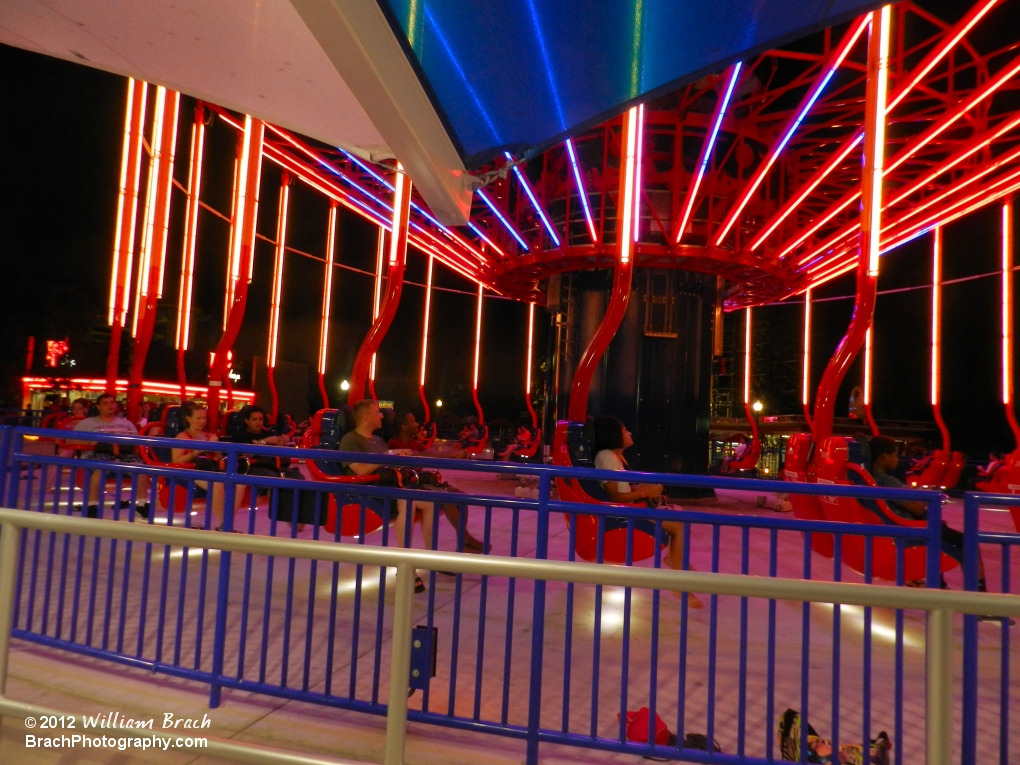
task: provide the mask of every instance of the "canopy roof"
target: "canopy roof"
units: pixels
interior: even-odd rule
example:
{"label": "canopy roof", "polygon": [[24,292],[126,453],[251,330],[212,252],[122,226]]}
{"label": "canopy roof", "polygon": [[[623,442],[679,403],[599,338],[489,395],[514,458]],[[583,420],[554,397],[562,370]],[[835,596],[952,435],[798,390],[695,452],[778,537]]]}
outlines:
{"label": "canopy roof", "polygon": [[401,161],[436,216],[447,224],[467,221],[473,183],[465,168],[492,159],[502,146],[543,148],[576,130],[622,112],[628,102],[722,67],[726,63],[839,21],[877,3],[873,0],[749,0],[606,2],[555,3],[550,0],[309,0],[222,0],[9,0],[0,5],[0,42],[156,83],[237,110],[371,158],[394,156]]}
{"label": "canopy roof", "polygon": [[576,0],[567,5],[559,0],[380,0],[422,77],[468,168],[489,161],[506,148],[516,153],[545,148],[620,113],[628,105],[718,71],[726,65],[823,28],[831,27],[881,3],[870,0],[654,0],[634,1]]}

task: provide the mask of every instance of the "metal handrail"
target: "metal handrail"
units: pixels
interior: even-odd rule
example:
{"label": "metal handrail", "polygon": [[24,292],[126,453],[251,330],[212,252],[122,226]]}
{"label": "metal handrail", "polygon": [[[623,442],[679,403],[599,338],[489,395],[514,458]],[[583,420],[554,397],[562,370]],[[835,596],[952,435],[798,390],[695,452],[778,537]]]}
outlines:
{"label": "metal handrail", "polygon": [[[932,765],[948,765],[952,758],[952,614],[957,613],[1020,617],[1020,595],[912,589],[861,584],[783,579],[756,576],[611,566],[596,564],[388,548],[328,542],[236,535],[131,523],[120,523],[0,508],[0,714],[31,714],[38,708],[4,696],[13,616],[20,529],[28,529],[223,551],[397,568],[390,665],[391,669],[387,719],[385,765],[403,765],[408,705],[406,692],[410,674],[413,591],[416,568],[549,581],[620,586],[808,602],[923,610],[929,613],[926,671],[926,761]],[[212,739],[209,747],[197,751],[243,762],[326,763],[322,760]]]}

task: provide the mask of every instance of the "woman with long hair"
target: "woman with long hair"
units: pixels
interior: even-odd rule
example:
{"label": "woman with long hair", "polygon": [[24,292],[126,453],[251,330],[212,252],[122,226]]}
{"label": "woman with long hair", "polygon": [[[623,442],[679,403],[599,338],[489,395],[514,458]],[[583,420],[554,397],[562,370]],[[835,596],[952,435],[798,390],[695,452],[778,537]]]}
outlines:
{"label": "woman with long hair", "polygon": [[[634,443],[631,434],[619,419],[607,416],[595,418],[593,450],[595,454],[594,466],[601,470],[624,471],[628,468],[623,452]],[[612,502],[626,504],[649,501],[657,502],[663,494],[663,486],[659,484],[634,484],[624,481],[608,481],[599,481]],[[692,570],[691,566],[683,559],[683,523],[679,521],[661,521],[662,532],[668,537],[667,552],[663,560],[668,567],[677,570]],[[644,519],[637,522],[637,526],[647,526],[643,530],[654,535],[654,522]],[[689,596],[689,607],[697,609],[703,608],[703,604],[692,592]]]}
{"label": "woman with long hair", "polygon": [[[181,416],[185,429],[176,435],[177,439],[194,441],[207,444],[218,440],[217,434],[204,431],[207,420],[207,411],[205,406],[198,402],[188,401],[181,408]],[[224,484],[220,482],[213,482],[202,480],[196,480],[194,485],[205,490],[209,498],[209,506],[217,524],[214,530],[223,531]],[[208,454],[209,449],[205,447],[185,448],[172,448],[171,461],[177,465],[194,466],[199,457]]]}

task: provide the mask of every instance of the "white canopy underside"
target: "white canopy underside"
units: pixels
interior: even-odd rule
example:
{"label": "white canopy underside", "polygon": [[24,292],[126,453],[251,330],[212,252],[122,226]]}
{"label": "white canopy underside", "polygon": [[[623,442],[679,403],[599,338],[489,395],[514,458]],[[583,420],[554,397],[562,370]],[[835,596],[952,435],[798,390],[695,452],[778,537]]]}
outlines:
{"label": "white canopy underside", "polygon": [[451,224],[466,221],[471,193],[462,163],[417,78],[374,0],[219,0],[5,0],[0,3],[0,42],[160,85],[242,112],[374,160],[398,158],[437,217]]}

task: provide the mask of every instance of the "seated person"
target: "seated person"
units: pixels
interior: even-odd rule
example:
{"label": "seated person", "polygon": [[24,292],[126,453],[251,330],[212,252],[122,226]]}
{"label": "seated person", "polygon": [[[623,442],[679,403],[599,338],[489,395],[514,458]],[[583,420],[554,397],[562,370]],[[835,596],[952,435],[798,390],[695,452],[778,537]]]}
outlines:
{"label": "seated person", "polygon": [[460,432],[458,437],[463,447],[474,445],[481,439],[482,433],[479,429],[477,423],[472,421],[467,424]]}
{"label": "seated person", "polygon": [[[419,426],[413,413],[408,412],[396,415],[395,421],[399,427],[394,437],[390,439],[387,445],[391,450],[404,449],[410,452],[424,456],[441,456],[445,458],[462,458],[466,455],[462,451],[440,454],[430,449],[425,449],[424,445],[413,437],[419,432]],[[483,551],[483,542],[474,537],[466,528],[468,511],[466,506],[465,513],[464,548],[465,552],[479,553]],[[441,507],[446,517],[454,529],[458,529],[460,524],[460,510],[457,504],[450,503],[442,503]],[[443,490],[454,493],[461,493],[457,489],[447,486]],[[421,485],[422,489],[432,489],[443,488],[429,485]]]}
{"label": "seated person", "polygon": [[[208,443],[216,442],[219,437],[215,434],[203,431],[207,421],[207,411],[204,405],[194,401],[187,401],[181,408],[181,415],[185,429],[176,435],[177,439]],[[224,486],[223,482],[213,482],[210,492],[210,481],[196,480],[195,485],[211,495],[209,506],[217,524],[214,530],[223,531]],[[178,465],[195,466],[199,458],[206,457],[211,452],[206,448],[187,448],[183,447],[171,449],[171,462]]]}
{"label": "seated person", "polygon": [[[904,483],[890,473],[899,466],[899,448],[896,441],[886,436],[875,436],[869,440],[872,462],[871,473],[877,485],[890,488],[906,488]],[[892,511],[905,518],[920,520],[927,520],[927,509],[925,503],[918,501],[894,500],[885,500]],[[964,536],[961,532],[951,528],[943,522],[942,529],[943,552],[963,563]],[[982,559],[979,552],[978,567],[978,589],[982,592],[986,591],[985,573]],[[924,581],[907,583],[911,586],[924,586]]]}
{"label": "seated person", "polygon": [[[632,435],[619,419],[603,416],[594,419],[594,437],[595,467],[601,470],[624,471],[628,468],[622,452],[633,445]],[[648,500],[657,500],[662,496],[663,486],[658,484],[633,484],[623,481],[599,481],[613,503],[631,503]],[[668,538],[667,553],[663,561],[674,570],[693,569],[683,561],[683,524],[679,521],[662,521],[662,531]],[[699,610],[704,604],[693,594],[689,594],[689,606]]]}
{"label": "seated person", "polygon": [[[73,429],[78,432],[91,432],[115,435],[138,436],[138,431],[132,423],[125,419],[116,416],[117,403],[113,394],[105,393],[99,396],[96,402],[99,409],[99,415],[78,421]],[[134,448],[123,448],[117,445],[93,443],[93,451],[82,451],[82,458],[101,461],[131,464],[139,464],[143,461],[135,453]],[[147,519],[150,507],[149,498],[150,481],[148,475],[139,475],[137,486],[136,513]],[[98,502],[101,470],[94,470],[91,475],[88,495],[86,516],[94,518],[98,516]],[[128,506],[127,501],[123,501],[121,506]]]}
{"label": "seated person", "polygon": [[[386,454],[388,450],[385,441],[374,433],[383,425],[383,416],[376,401],[371,399],[362,399],[353,405],[355,428],[342,436],[337,450],[344,452],[356,452],[370,455]],[[429,502],[415,501],[413,509],[409,509],[407,500],[396,500],[394,517],[396,521],[396,542],[398,547],[410,546],[411,539],[407,539],[405,545],[405,520],[408,512],[420,511],[420,518],[426,549],[432,549],[433,504]],[[360,476],[386,469],[381,464],[370,462],[344,462],[343,467],[347,474]],[[420,593],[426,591],[421,577],[415,577],[415,591]],[[401,485],[400,471],[393,471],[398,485]],[[413,538],[413,517],[410,534]]]}
{"label": "seated person", "polygon": [[497,456],[502,460],[508,459],[514,452],[531,443],[533,436],[531,429],[521,424],[517,429],[517,434],[515,440],[507,446],[507,448]]}
{"label": "seated person", "polygon": [[747,453],[750,448],[750,443],[746,436],[741,434],[737,436],[738,440],[731,456],[724,458],[722,462],[721,472],[726,473],[735,471],[731,466],[732,463],[741,461]]}
{"label": "seated person", "polygon": [[[266,412],[261,406],[253,405],[242,408],[244,429],[234,437],[234,443],[276,446],[286,446],[290,444],[288,437],[276,435],[272,430],[264,428]],[[249,457],[250,463],[248,475],[284,478],[304,481],[304,477],[298,469],[291,466],[288,458],[263,456]],[[315,491],[297,491],[298,515],[297,531],[303,531],[305,524],[321,522],[321,513],[316,512],[317,503],[325,509],[326,503],[325,496],[320,502]],[[276,517],[278,521],[292,521],[295,497],[292,489],[280,489],[277,494]],[[243,504],[243,492],[236,491],[235,510]]]}

